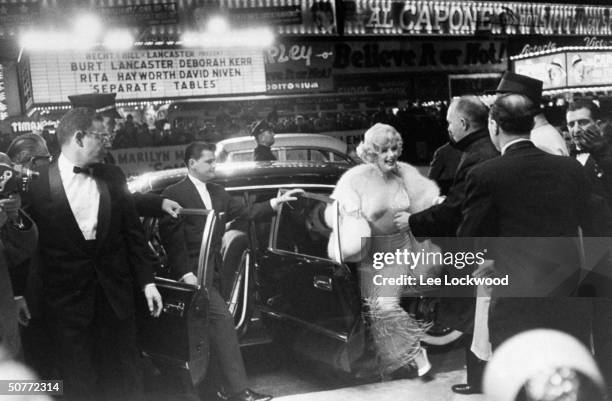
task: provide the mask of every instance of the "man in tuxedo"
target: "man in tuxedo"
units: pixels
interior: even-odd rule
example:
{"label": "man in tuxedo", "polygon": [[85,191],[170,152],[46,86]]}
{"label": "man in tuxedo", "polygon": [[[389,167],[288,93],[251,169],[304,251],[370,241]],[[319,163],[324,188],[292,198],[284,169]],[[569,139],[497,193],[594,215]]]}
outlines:
{"label": "man in tuxedo", "polygon": [[101,163],[110,139],[104,128],[103,118],[92,109],[74,108],[61,118],[57,132],[62,152],[53,163],[39,169],[40,176],[32,184],[23,201],[39,229],[38,261],[43,288],[44,313],[51,331],[57,369],[64,382],[64,394],[67,399],[80,400],[109,399],[141,400],[143,396],[139,356],[136,345],[134,292],[135,284],[143,291],[150,313],[156,317],[161,313],[162,301],[153,281],[152,267],[148,258],[143,230],[131,197],[127,194],[125,177],[118,167]]}
{"label": "man in tuxedo", "polygon": [[272,127],[266,120],[262,120],[253,127],[250,134],[255,138],[257,145],[254,151],[254,161],[273,161],[277,159],[272,152],[271,147],[274,143],[274,133]]}
{"label": "man in tuxedo", "polygon": [[[104,129],[109,136],[110,140],[107,150],[110,150],[113,139],[116,134],[116,119],[121,119],[122,117],[117,110],[115,102],[116,93],[90,93],[88,94],[74,95],[68,96],[73,108],[82,107],[95,109],[98,114],[102,116]],[[177,214],[181,207],[178,203],[155,194],[150,193],[146,194],[136,192],[132,194],[137,211],[142,216],[161,217],[164,212],[173,217],[177,217]],[[111,164],[115,164],[109,151],[107,152],[103,159]]]}
{"label": "man in tuxedo", "polygon": [[606,200],[609,206],[612,207],[612,141],[609,136],[605,135],[604,129],[609,127],[601,120],[599,107],[590,99],[577,99],[569,104],[566,117],[569,133],[578,153],[575,158],[584,166],[590,182],[594,189],[600,193]]}
{"label": "man in tuxedo", "polygon": [[[612,206],[612,141],[605,131],[611,127],[601,120],[599,107],[590,99],[577,99],[569,105],[566,115],[567,123],[572,142],[578,152],[576,158],[583,167],[591,185],[600,196],[604,199],[610,209]],[[612,339],[611,335],[612,319],[612,266],[609,238],[600,239],[584,237],[586,268],[589,270],[582,283],[582,290],[587,289],[588,295],[594,296],[593,301],[593,345],[595,357],[608,384],[608,388],[612,393]],[[605,219],[605,214],[600,217]]]}
{"label": "man in tuxedo", "polygon": [[528,137],[534,124],[533,117],[538,110],[529,98],[516,94],[505,94],[499,96],[491,107],[489,117],[489,132],[493,143],[503,156],[479,164],[468,172],[462,222],[458,231],[458,236],[475,238],[479,250],[488,249],[487,256],[494,259],[496,276],[509,276],[510,285],[493,287],[489,312],[489,325],[490,339],[494,349],[512,335],[533,328],[543,327],[565,331],[588,344],[589,338],[588,305],[575,298],[569,298],[577,290],[580,264],[575,240],[580,226],[587,233],[611,233],[611,224],[601,221],[602,213],[610,214],[607,208],[596,215],[593,208],[596,201],[580,163],[570,158],[551,155],[535,147]]}
{"label": "man in tuxedo", "polygon": [[[186,208],[212,209],[219,215],[225,216],[219,224],[236,219],[243,220],[251,220],[270,217],[281,203],[297,199],[293,195],[302,190],[292,190],[277,198],[255,204],[250,208],[231,196],[219,185],[208,182],[215,177],[215,145],[203,142],[194,142],[186,147],[184,158],[188,171],[187,177],[178,183],[167,188],[162,195],[178,202]],[[213,286],[209,293],[209,316],[211,345],[220,364],[220,368],[228,385],[229,401],[245,401],[268,400],[273,397],[257,393],[249,389],[248,382],[232,317],[218,289]],[[160,221],[160,235],[168,256],[168,263],[177,279],[190,284],[197,284],[196,271],[204,224],[204,216],[189,216],[176,219],[165,217]],[[211,246],[215,271],[220,268],[220,250],[224,227],[215,231]]]}
{"label": "man in tuxedo", "polygon": [[[417,237],[433,238],[438,237],[455,237],[462,217],[461,209],[465,196],[465,183],[468,172],[475,166],[500,154],[492,144],[487,128],[488,108],[476,95],[466,95],[452,100],[447,113],[448,131],[452,146],[460,152],[461,158],[454,174],[454,178],[446,200],[421,212],[409,216],[410,231]],[[442,298],[440,305],[440,321],[447,326],[466,333],[472,333],[474,320],[474,300],[469,291]],[[452,385],[453,392],[463,394],[479,393],[485,364],[470,351],[471,337],[465,339],[467,368],[467,384]],[[453,244],[448,244],[448,251],[452,251]],[[449,274],[456,273],[450,270]]]}

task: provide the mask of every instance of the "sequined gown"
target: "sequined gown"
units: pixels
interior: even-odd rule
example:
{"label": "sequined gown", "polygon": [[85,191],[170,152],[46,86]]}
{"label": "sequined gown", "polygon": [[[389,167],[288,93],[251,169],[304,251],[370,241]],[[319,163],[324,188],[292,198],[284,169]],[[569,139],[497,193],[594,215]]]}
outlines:
{"label": "sequined gown", "polygon": [[[386,264],[380,270],[373,267],[372,255],[376,252],[391,252],[395,254],[396,250],[413,250],[418,244],[410,233],[400,233],[393,222],[395,214],[399,211],[415,212],[410,194],[415,195],[414,187],[411,192],[407,187],[410,183],[409,177],[399,174],[385,178],[376,167],[370,169],[364,168],[351,179],[341,179],[332,196],[340,202],[340,215],[360,216],[368,221],[372,235],[370,246],[371,250],[359,264],[358,270],[361,293],[365,303],[365,315],[370,324],[371,332],[377,352],[380,372],[383,376],[409,364],[413,364],[415,358],[421,351],[420,340],[428,328],[426,324],[416,320],[400,306],[400,297],[405,288],[401,286],[375,285],[373,281],[375,274],[387,278],[394,278],[413,273],[408,265],[398,263]],[[423,185],[422,179],[417,179],[414,185]],[[421,191],[416,191],[417,197]],[[418,208],[424,207],[419,204]]]}

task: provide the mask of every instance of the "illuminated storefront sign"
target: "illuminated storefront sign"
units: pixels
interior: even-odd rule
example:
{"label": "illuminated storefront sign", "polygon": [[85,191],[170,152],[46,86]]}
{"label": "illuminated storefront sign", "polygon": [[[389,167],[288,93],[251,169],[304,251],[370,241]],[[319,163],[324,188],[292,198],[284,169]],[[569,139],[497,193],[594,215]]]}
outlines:
{"label": "illuminated storefront sign", "polygon": [[554,89],[572,87],[604,86],[612,84],[612,49],[605,51],[593,51],[586,47],[580,50],[573,46],[572,48],[559,48],[557,53],[517,58],[513,63],[513,68],[515,72],[542,80],[544,84],[544,89]]}
{"label": "illuminated storefront sign", "polygon": [[43,120],[39,121],[14,121],[10,123],[11,128],[14,134],[19,134],[26,133],[36,131],[41,131],[47,127],[51,126],[56,127],[59,121],[55,120]]}
{"label": "illuminated storefront sign", "polygon": [[595,6],[474,1],[466,2],[442,1],[358,0],[344,0],[345,18],[345,34],[397,34],[420,35],[472,35],[478,33],[536,35],[612,35],[612,7]]}
{"label": "illuminated storefront sign", "polygon": [[32,53],[29,57],[30,72],[34,104],[57,103],[67,102],[67,95],[79,93],[117,93],[117,99],[154,99],[261,93],[265,92],[266,86],[263,55],[261,51],[249,49],[224,49],[220,50],[178,49],[176,50],[135,50],[124,52],[94,51],[81,51],[42,53]]}
{"label": "illuminated storefront sign", "polygon": [[[393,79],[389,80],[390,74],[401,74],[405,82],[407,72],[451,71],[456,72],[501,72],[507,69],[507,57],[506,42],[501,40],[481,40],[419,41],[389,40],[385,41],[344,41],[320,43],[295,42],[287,41],[267,49],[265,53],[267,88],[267,93],[296,93],[344,91],[348,88],[366,87],[374,91],[386,91],[394,86],[405,86]],[[376,82],[365,82],[361,74],[377,74]]]}
{"label": "illuminated storefront sign", "polygon": [[290,42],[277,44],[265,50],[265,62],[267,86],[267,92],[271,94],[284,93],[330,92],[334,90],[332,70],[333,58],[333,44],[321,43],[299,43]]}
{"label": "illuminated storefront sign", "polygon": [[2,64],[0,64],[0,120],[5,120],[8,116],[8,106],[6,102],[6,93],[4,81],[4,68]]}
{"label": "illuminated storefront sign", "polygon": [[389,72],[430,71],[435,70],[444,71],[449,70],[460,71],[502,71],[506,69],[507,63],[506,45],[504,41],[469,40],[471,41],[411,41],[341,42],[336,44],[333,49],[334,60],[333,65],[334,72],[343,73]]}
{"label": "illuminated storefront sign", "polygon": [[178,9],[177,2],[166,0],[148,4],[144,3],[125,5],[101,6],[95,12],[100,15],[106,23],[121,26],[145,26],[165,24],[175,24],[179,22]]}

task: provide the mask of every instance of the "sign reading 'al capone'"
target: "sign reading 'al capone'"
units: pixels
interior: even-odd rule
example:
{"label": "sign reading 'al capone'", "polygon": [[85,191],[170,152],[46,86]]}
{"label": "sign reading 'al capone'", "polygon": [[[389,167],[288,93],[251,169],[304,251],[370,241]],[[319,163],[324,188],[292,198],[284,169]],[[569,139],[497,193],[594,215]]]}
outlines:
{"label": "sign reading 'al capone'", "polygon": [[177,50],[135,50],[123,52],[97,51],[84,51],[32,53],[29,58],[34,104],[67,102],[67,95],[82,93],[117,93],[117,99],[144,99],[193,97],[215,95],[258,93],[265,92],[266,86],[263,56],[261,51],[246,49],[203,50],[199,49],[181,49]]}

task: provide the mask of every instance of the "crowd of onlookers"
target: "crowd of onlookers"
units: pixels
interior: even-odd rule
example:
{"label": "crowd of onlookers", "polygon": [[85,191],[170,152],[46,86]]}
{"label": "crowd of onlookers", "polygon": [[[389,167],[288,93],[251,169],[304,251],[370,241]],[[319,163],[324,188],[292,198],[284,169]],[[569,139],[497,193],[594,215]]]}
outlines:
{"label": "crowd of onlookers", "polygon": [[[393,126],[402,135],[404,142],[404,160],[412,162],[425,162],[430,159],[435,149],[447,140],[446,116],[447,102],[438,102],[431,105],[411,105],[401,108],[381,107],[377,110],[364,111],[360,110],[337,112],[319,112],[314,114],[281,115],[274,109],[267,116],[266,120],[273,128],[275,133],[319,133],[354,130],[365,130],[376,123],[384,123]],[[250,135],[252,125],[258,121],[257,117],[248,113],[243,113],[239,116],[232,116],[221,109],[217,115],[208,119],[179,117],[170,122],[166,119],[157,120],[153,127],[135,120],[129,113],[123,122],[119,122],[112,145],[113,149],[155,147],[183,145],[196,140],[216,143],[222,139]],[[565,110],[565,106],[551,106],[544,109],[548,120],[562,131]],[[41,134],[54,155],[60,148],[52,130],[45,129]],[[2,132],[0,136],[0,151],[5,151],[17,134]]]}

